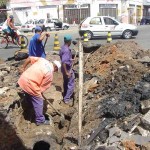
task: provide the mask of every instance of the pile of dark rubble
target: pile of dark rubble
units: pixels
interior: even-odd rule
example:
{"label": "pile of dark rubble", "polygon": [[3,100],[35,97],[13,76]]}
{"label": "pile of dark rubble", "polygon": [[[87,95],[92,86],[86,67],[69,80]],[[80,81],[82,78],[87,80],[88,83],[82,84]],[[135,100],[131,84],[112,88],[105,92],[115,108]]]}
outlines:
{"label": "pile of dark rubble", "polygon": [[[61,73],[54,75],[54,82],[49,90],[45,94],[46,97],[51,100],[55,108],[61,111],[65,116],[65,124],[62,128],[59,123],[61,117],[49,106],[46,111],[49,114],[53,121],[53,126],[45,127],[36,127],[32,118],[25,110],[25,99],[18,94],[17,81],[20,75],[18,71],[19,67],[22,65],[23,61],[15,61],[13,60],[4,62],[0,61],[0,140],[0,148],[8,150],[12,148],[18,150],[32,149],[34,144],[39,141],[43,140],[49,143],[52,150],[68,150],[72,149],[91,150],[149,150],[150,148],[150,67],[150,51],[143,51],[135,42],[132,41],[118,42],[114,44],[109,44],[102,46],[94,52],[86,53],[84,55],[84,87],[82,133],[82,146],[78,148],[78,88],[78,79],[76,79],[76,89],[74,106],[71,107],[61,104],[62,96],[62,86],[61,82],[62,78]],[[58,59],[58,56],[54,55],[54,59]]]}
{"label": "pile of dark rubble", "polygon": [[[84,81],[85,79],[84,86],[83,119],[83,145],[82,149],[94,150],[97,149],[103,150],[107,149],[111,150],[130,149],[141,149],[145,150],[150,148],[149,142],[150,142],[150,101],[150,52],[142,50],[136,43],[131,41],[132,42],[118,42],[114,44],[110,44],[103,46],[96,51],[90,54],[84,55],[85,60],[84,70],[85,68]],[[78,136],[76,125],[77,127],[77,113],[75,113],[72,118],[70,128],[66,136],[66,140],[76,143]]]}

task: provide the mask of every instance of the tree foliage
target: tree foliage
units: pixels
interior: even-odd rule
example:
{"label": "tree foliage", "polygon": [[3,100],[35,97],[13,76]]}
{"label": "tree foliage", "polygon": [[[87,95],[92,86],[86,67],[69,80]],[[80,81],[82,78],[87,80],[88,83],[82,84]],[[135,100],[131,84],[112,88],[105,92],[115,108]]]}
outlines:
{"label": "tree foliage", "polygon": [[0,7],[6,6],[6,4],[11,0],[0,0]]}

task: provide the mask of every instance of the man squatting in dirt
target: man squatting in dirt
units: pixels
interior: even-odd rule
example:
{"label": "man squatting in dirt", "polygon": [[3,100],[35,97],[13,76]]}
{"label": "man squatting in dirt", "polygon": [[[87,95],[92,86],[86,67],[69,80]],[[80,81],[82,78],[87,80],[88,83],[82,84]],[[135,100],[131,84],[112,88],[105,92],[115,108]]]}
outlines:
{"label": "man squatting in dirt", "polygon": [[75,77],[74,72],[72,68],[73,61],[72,56],[71,49],[69,48],[71,44],[72,39],[71,35],[65,35],[64,38],[64,44],[61,48],[59,55],[60,55],[61,62],[62,64],[61,69],[63,76],[63,81],[64,79],[63,86],[64,90],[63,97],[64,103],[66,103],[66,104],[70,102],[73,95],[75,84]]}
{"label": "man squatting in dirt", "polygon": [[[61,66],[60,62],[55,60],[56,61],[50,62],[44,58],[38,57],[29,57],[26,61],[23,68],[25,70],[22,74],[18,81],[18,83],[21,88],[26,94],[26,99],[29,104],[34,107],[33,108],[35,113],[35,117],[36,125],[40,125],[42,124],[46,125],[50,124],[50,121],[45,119],[44,115],[43,114],[43,92],[50,87],[51,84],[53,79],[53,73],[57,71]],[[30,63],[33,64],[26,70],[25,71],[26,66]]]}

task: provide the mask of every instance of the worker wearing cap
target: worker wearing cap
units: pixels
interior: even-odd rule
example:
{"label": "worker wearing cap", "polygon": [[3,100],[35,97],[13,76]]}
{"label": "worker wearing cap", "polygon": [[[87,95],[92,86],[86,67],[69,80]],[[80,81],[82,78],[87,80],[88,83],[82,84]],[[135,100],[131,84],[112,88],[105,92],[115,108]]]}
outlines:
{"label": "worker wearing cap", "polygon": [[44,48],[42,41],[47,35],[48,38],[49,34],[46,32],[42,32],[42,28],[38,26],[35,28],[35,33],[33,37],[31,39],[29,45],[29,56],[33,56],[38,57],[46,58],[46,56]]}
{"label": "worker wearing cap", "polygon": [[18,81],[18,83],[22,90],[26,93],[28,102],[30,102],[32,105],[34,109],[35,113],[35,120],[37,125],[45,124],[49,124],[50,123],[47,119],[46,121],[45,118],[43,114],[43,96],[42,96],[44,91],[49,88],[52,82],[53,78],[53,73],[58,70],[61,66],[60,62],[55,60],[52,63],[47,60],[43,58],[35,57],[29,57],[26,61],[24,67],[28,66],[26,64],[32,63],[30,64],[32,64],[28,69],[24,71]]}
{"label": "worker wearing cap", "polygon": [[61,48],[60,53],[59,53],[62,65],[61,69],[62,71],[64,83],[63,84],[64,91],[63,95],[63,99],[65,103],[69,103],[72,99],[73,94],[75,85],[74,80],[75,79],[74,72],[72,69],[72,65],[73,61],[72,58],[72,54],[70,48],[69,48],[71,44],[72,39],[71,35],[65,35],[64,38],[64,44]]}

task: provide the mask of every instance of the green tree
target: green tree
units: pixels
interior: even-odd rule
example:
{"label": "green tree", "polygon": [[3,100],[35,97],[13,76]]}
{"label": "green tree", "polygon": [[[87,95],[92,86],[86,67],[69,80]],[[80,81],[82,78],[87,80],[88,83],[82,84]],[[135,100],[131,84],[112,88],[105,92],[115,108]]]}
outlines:
{"label": "green tree", "polygon": [[6,6],[6,4],[11,0],[0,0],[0,7],[2,7]]}

